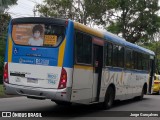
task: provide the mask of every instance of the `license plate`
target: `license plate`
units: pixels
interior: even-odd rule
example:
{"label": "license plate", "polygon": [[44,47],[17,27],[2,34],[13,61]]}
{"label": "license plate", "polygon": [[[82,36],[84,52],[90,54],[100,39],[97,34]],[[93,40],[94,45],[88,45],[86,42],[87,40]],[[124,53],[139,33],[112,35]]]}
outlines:
{"label": "license plate", "polygon": [[27,78],[27,82],[30,83],[36,83],[37,84],[38,83],[38,79],[34,78]]}

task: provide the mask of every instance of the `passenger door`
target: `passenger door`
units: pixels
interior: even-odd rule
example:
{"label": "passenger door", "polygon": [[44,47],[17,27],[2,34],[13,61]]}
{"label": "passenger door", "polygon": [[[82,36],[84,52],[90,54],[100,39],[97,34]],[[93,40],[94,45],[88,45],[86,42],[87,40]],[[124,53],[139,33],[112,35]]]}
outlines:
{"label": "passenger door", "polygon": [[154,56],[150,56],[150,75],[149,82],[148,93],[150,93],[151,95],[152,91],[152,86],[154,82],[155,66],[155,61]]}
{"label": "passenger door", "polygon": [[85,104],[91,102],[92,97],[92,93],[93,75],[92,57],[92,40],[91,36],[80,32],[76,32],[75,49],[75,62],[73,72],[73,80],[72,89],[71,100],[72,102],[83,103]]}
{"label": "passenger door", "polygon": [[94,43],[93,48],[93,57],[94,55],[93,60],[93,65],[94,69],[93,73],[94,77],[93,82],[93,86],[92,91],[93,89],[92,101],[98,101],[99,99],[101,84],[102,69],[103,65],[103,46],[95,45]]}

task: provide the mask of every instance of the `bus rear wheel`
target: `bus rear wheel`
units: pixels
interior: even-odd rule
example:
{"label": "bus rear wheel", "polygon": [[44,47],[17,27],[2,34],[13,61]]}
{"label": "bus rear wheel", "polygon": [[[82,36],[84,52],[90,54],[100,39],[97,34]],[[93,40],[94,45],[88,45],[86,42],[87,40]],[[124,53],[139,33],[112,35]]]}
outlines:
{"label": "bus rear wheel", "polygon": [[144,94],[144,86],[141,92],[141,95],[137,97],[137,100],[143,100]]}
{"label": "bus rear wheel", "polygon": [[114,99],[115,96],[114,91],[112,87],[109,87],[106,92],[105,99],[105,100],[102,105],[103,109],[108,109],[112,107]]}

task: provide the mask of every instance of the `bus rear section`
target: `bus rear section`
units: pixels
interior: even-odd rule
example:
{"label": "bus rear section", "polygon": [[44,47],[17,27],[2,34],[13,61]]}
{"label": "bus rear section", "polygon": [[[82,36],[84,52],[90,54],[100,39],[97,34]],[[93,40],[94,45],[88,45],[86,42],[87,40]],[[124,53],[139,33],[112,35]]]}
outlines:
{"label": "bus rear section", "polygon": [[[13,94],[26,96],[30,98],[45,99],[59,100],[66,101],[70,101],[71,88],[72,74],[72,69],[70,64],[70,66],[63,60],[69,61],[65,55],[68,48],[70,48],[66,46],[68,45],[67,40],[70,37],[67,37],[67,33],[66,29],[70,29],[68,27],[69,22],[65,20],[62,20],[50,18],[18,18],[12,20],[9,26],[7,46],[6,47],[5,61],[4,70],[4,86],[6,94]],[[72,53],[70,53],[70,58],[72,57]]]}

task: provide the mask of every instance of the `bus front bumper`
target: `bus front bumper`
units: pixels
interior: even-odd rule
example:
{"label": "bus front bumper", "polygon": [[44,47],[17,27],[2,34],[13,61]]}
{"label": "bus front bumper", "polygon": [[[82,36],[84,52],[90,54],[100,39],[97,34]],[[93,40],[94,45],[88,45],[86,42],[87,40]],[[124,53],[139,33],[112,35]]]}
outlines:
{"label": "bus front bumper", "polygon": [[4,84],[4,88],[5,94],[14,95],[27,96],[28,98],[43,99],[50,99],[54,101],[55,100],[65,101],[69,102],[71,97],[71,88],[67,87],[69,88],[61,89],[54,89],[38,88],[26,86],[22,86],[10,84],[4,83],[3,86]]}

